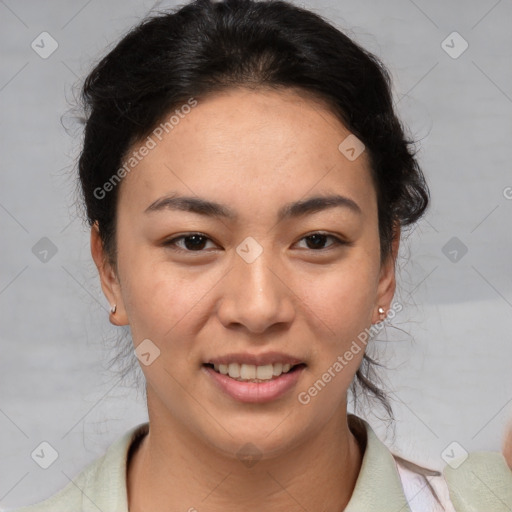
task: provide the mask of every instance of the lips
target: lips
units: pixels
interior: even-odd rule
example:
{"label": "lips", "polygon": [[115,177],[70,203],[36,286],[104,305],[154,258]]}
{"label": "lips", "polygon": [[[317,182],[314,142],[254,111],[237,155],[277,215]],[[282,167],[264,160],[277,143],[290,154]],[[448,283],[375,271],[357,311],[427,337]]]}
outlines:
{"label": "lips", "polygon": [[[239,377],[235,378],[229,376],[230,366],[239,363],[231,363],[227,366],[228,374],[222,374],[220,364],[218,365],[219,371],[215,371],[215,365],[210,363],[202,364],[202,371],[212,380],[210,380],[216,387],[236,401],[247,403],[263,403],[273,401],[285,396],[289,395],[296,386],[306,366],[303,362],[292,366],[288,363],[284,363],[291,367],[286,373],[282,372],[284,364],[276,363],[276,365],[247,365],[243,363],[240,365],[240,372],[267,372],[266,376],[270,374],[270,369],[265,367],[270,366],[273,372],[278,370],[281,364],[281,373],[277,376],[272,375],[270,379],[254,379],[244,380]],[[250,377],[254,373],[249,373]]]}

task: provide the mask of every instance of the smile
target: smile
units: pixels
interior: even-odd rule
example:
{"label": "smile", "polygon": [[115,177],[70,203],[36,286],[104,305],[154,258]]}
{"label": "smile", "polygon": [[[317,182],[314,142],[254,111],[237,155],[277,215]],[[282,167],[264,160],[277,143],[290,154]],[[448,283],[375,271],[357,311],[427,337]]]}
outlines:
{"label": "smile", "polygon": [[303,372],[306,368],[305,364],[280,363],[259,365],[241,363],[207,363],[202,365],[202,369],[216,388],[236,401],[248,403],[262,403],[274,401],[289,394],[296,386]]}
{"label": "smile", "polygon": [[297,369],[298,366],[305,366],[301,364],[296,365],[277,363],[257,366],[252,364],[228,363],[230,364],[206,364],[216,372],[229,377],[240,382],[263,382],[273,380],[281,376]]}

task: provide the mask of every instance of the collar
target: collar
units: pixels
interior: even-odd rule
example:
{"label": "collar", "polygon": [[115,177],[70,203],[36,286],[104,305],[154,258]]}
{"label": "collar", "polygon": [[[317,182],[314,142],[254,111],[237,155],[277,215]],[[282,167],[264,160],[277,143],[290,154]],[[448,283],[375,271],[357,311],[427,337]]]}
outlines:
{"label": "collar", "polygon": [[[352,496],[344,512],[410,512],[395,461],[390,451],[380,440],[366,421],[352,414],[347,415],[349,427],[363,447],[364,453],[361,467]],[[85,495],[94,496],[94,504],[90,503],[92,511],[97,512],[98,508],[118,512],[126,512],[128,508],[127,498],[126,473],[129,450],[133,443],[149,431],[149,422],[133,427],[111,445],[103,457],[98,460],[95,471],[90,471],[84,491]],[[88,500],[84,498],[84,507]]]}
{"label": "collar", "polygon": [[390,451],[377,436],[367,421],[353,414],[347,414],[349,428],[365,448],[361,467],[352,496],[343,512],[411,512],[405,496],[395,460]]}

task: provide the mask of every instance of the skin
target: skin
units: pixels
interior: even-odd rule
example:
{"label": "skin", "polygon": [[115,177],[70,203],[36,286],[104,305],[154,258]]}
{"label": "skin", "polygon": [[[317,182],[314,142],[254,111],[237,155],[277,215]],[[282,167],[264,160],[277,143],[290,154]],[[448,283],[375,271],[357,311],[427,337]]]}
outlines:
{"label": "skin", "polygon": [[[395,289],[395,262],[399,240],[398,229],[391,256],[381,265],[376,195],[365,153],[351,162],[337,148],[350,133],[326,106],[294,91],[251,90],[239,88],[204,98],[122,181],[117,212],[118,257],[115,270],[107,261],[96,226],[91,230],[91,250],[106,298],[118,307],[110,322],[130,327],[135,346],[148,338],[160,349],[160,356],[149,366],[141,365],[146,378],[150,430],[128,465],[128,488],[130,511],[208,510],[212,512],[237,510],[260,511],[263,499],[266,511],[317,510],[339,512],[348,503],[360,470],[363,454],[347,423],[347,391],[363,358],[362,349],[308,405],[301,405],[296,394],[307,390],[350,346],[361,331],[384,318],[377,312],[379,305],[388,311]],[[276,350],[299,357],[307,366],[295,388],[283,397],[265,404],[241,404],[217,389],[200,367],[210,358],[234,352],[262,353]],[[205,198],[231,207],[239,216],[238,220],[218,219],[182,211],[143,212],[152,202],[172,192]],[[360,215],[340,206],[277,222],[276,213],[283,204],[333,192],[353,199],[362,211]],[[235,250],[246,237],[253,237],[264,250],[256,260],[248,264]],[[197,231],[208,236],[199,253],[182,239],[174,250],[162,242]],[[242,463],[236,454],[248,441],[256,446],[262,458],[251,468]],[[306,237],[320,231],[350,242],[338,247],[330,236],[316,246]]]}

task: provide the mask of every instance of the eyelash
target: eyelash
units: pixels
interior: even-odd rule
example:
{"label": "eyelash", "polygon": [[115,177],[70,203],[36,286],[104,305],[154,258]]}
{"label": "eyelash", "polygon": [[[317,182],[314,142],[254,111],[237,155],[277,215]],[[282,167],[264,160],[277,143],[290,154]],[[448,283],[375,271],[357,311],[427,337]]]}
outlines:
{"label": "eyelash", "polygon": [[[202,233],[198,232],[194,232],[171,239],[163,243],[164,247],[168,247],[172,250],[179,252],[194,253],[202,253],[206,250],[199,250],[195,251],[181,248],[176,245],[177,241],[182,240],[196,236],[204,238],[208,241],[212,240],[206,235]],[[350,245],[349,243],[333,235],[327,233],[321,232],[314,232],[304,237],[299,240],[300,241],[307,239],[316,235],[324,236],[333,240],[332,244],[326,248],[316,249],[305,249],[314,252],[321,252],[326,251],[336,246],[343,246]]]}

